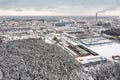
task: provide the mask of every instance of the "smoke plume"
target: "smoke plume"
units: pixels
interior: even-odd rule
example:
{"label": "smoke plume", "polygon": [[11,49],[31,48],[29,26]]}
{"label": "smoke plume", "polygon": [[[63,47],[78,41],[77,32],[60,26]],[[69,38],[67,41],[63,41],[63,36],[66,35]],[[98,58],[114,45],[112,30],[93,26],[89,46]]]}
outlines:
{"label": "smoke plume", "polygon": [[103,10],[96,12],[99,13],[106,13],[104,12],[115,10],[120,7],[120,0],[115,0],[116,4],[115,6],[109,7]]}

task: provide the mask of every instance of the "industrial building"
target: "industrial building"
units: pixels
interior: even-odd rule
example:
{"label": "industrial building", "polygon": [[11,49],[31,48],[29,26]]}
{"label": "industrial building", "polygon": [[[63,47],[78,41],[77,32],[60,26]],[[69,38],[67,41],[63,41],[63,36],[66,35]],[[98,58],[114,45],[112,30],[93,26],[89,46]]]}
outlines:
{"label": "industrial building", "polygon": [[[106,60],[107,59],[103,56],[102,56],[95,52],[91,50],[87,47],[87,45],[89,46],[87,43],[86,45],[84,39],[90,38],[94,36],[92,35],[94,34],[90,34],[83,32],[85,31],[80,31],[80,30],[78,31],[68,31],[63,33],[61,37],[62,41],[63,42],[59,44],[62,48],[63,46],[63,49],[67,50],[71,56],[72,56],[79,62],[84,65],[90,65],[102,62],[105,62]],[[99,37],[97,35],[93,37]]]}
{"label": "industrial building", "polygon": [[65,44],[63,44],[61,45],[70,52],[72,56],[82,64],[86,64],[84,65],[91,63],[89,64],[93,63],[94,65],[94,63],[103,62],[107,60],[108,59],[114,61],[118,62],[116,61],[120,60],[120,44],[111,40],[105,38],[100,36],[100,35],[95,34],[91,33],[89,33],[82,31],[68,31],[64,32],[64,33],[62,37],[62,41],[63,39]]}

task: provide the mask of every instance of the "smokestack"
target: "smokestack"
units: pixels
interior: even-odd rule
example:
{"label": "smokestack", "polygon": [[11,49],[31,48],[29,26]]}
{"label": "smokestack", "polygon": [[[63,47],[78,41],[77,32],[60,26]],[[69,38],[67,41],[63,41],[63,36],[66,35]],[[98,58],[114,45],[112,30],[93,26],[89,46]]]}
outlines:
{"label": "smokestack", "polygon": [[96,11],[96,22],[97,24],[98,17],[98,13]]}

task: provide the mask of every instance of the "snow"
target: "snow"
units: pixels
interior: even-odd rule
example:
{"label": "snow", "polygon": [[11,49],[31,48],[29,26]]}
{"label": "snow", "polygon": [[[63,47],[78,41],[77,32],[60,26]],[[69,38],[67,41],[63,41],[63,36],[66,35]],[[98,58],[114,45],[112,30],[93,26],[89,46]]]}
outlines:
{"label": "snow", "polygon": [[89,49],[99,54],[100,55],[105,57],[111,59],[112,55],[113,56],[119,55],[120,57],[120,44],[118,43],[113,42],[113,43],[106,44],[95,46],[88,47]]}
{"label": "snow", "polygon": [[0,71],[0,80],[3,79],[3,73],[4,72]]}
{"label": "snow", "polygon": [[45,39],[45,42],[49,44],[55,44],[53,42],[48,39]]}
{"label": "snow", "polygon": [[96,45],[100,44],[111,43],[113,41],[100,37],[99,38],[95,38],[85,39],[80,40],[85,44],[88,45]]}
{"label": "snow", "polygon": [[91,56],[79,57],[75,59],[78,60],[80,63],[85,64],[93,62],[93,63],[96,62],[106,60],[105,58],[98,55],[99,56],[95,56],[89,55]]}

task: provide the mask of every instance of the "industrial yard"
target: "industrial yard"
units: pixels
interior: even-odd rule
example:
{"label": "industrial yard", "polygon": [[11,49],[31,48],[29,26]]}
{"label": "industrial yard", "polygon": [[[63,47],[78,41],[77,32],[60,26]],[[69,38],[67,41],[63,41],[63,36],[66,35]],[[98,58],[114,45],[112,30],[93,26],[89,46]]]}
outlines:
{"label": "industrial yard", "polygon": [[[0,23],[1,27],[0,28],[0,62],[0,79],[7,80],[71,80],[118,80],[120,79],[119,75],[120,71],[119,69],[120,65],[120,40],[118,32],[120,32],[115,29],[119,30],[118,26],[117,28],[113,26],[115,24],[114,19],[118,20],[119,22],[119,18],[114,17],[104,18],[97,16],[96,18],[94,17],[90,18],[92,19],[81,17],[53,17],[52,19],[48,17],[36,19],[35,17],[30,19],[26,18],[24,19],[20,17],[16,19],[12,17],[6,18],[1,18]],[[108,25],[102,25],[108,18],[112,22]],[[101,25],[97,24],[102,21],[103,21]],[[97,19],[97,23],[96,22]]]}

